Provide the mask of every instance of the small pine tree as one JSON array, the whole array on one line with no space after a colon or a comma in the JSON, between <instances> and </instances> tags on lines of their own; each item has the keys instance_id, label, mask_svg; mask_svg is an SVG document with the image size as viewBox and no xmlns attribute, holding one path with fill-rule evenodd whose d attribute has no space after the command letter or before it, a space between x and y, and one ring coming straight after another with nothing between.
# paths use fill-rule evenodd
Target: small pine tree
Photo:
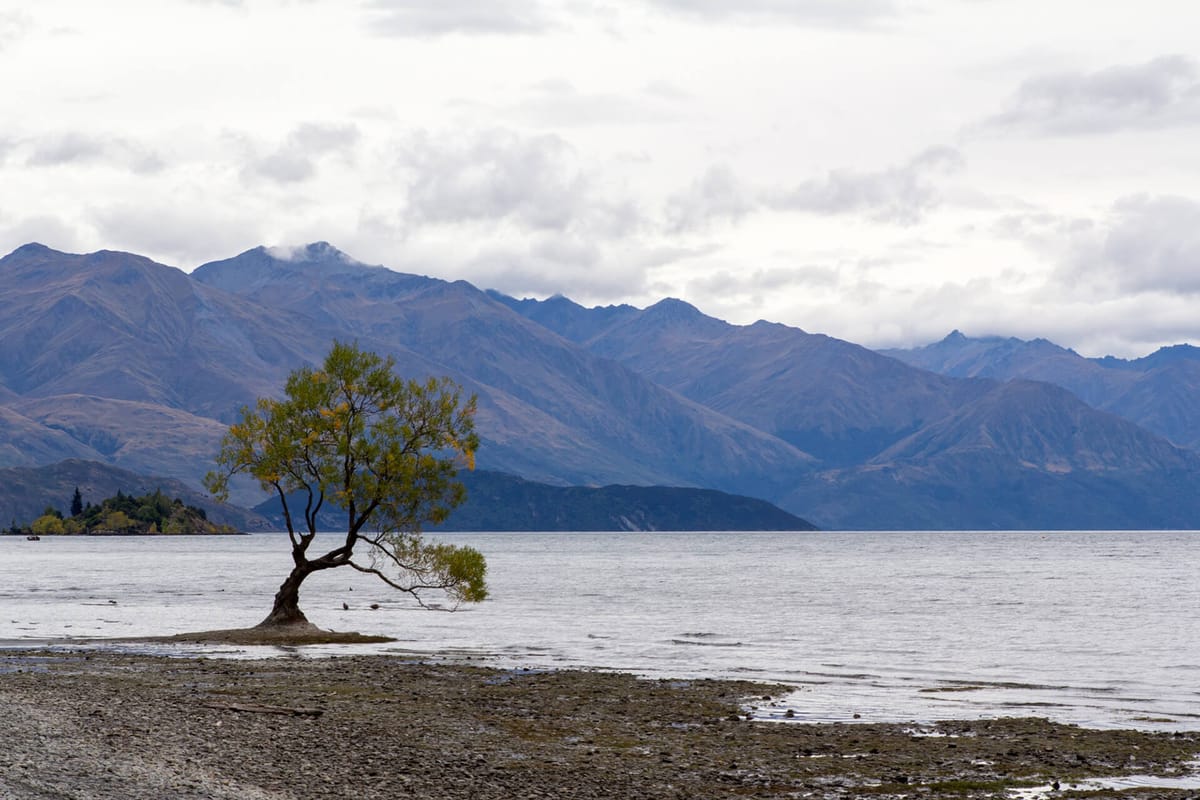
<instances>
[{"instance_id":1,"label":"small pine tree","mask_svg":"<svg viewBox=\"0 0 1200 800\"><path fill-rule=\"evenodd\" d=\"M84 509L82 497L79 488L75 487L73 496L70 507L71 517L77 517L81 515Z\"/></svg>"}]
</instances>

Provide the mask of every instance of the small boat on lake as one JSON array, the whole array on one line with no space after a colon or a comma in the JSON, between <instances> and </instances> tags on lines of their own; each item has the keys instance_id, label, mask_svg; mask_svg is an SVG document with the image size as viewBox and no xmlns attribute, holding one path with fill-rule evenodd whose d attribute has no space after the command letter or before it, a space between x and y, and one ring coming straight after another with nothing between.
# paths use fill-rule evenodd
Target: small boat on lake
<instances>
[{"instance_id":1,"label":"small boat on lake","mask_svg":"<svg viewBox=\"0 0 1200 800\"><path fill-rule=\"evenodd\" d=\"M40 541L41 538L40 535L35 534L31 534L26 536L27 541Z\"/></svg>"}]
</instances>

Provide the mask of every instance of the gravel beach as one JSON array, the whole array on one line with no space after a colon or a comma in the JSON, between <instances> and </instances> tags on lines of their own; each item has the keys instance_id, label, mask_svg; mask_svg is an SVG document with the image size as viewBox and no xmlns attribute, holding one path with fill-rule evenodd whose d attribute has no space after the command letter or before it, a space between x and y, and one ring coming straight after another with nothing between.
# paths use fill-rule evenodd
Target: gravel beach
<instances>
[{"instance_id":1,"label":"gravel beach","mask_svg":"<svg viewBox=\"0 0 1200 800\"><path fill-rule=\"evenodd\" d=\"M579 798L682 798L1015 797L1009 789L1060 783L1062 790L1043 790L1040 796L1085 796L1065 790L1068 780L1130 774L1180 775L1200 750L1197 734L1091 731L1030 718L942 723L936 726L778 723L746 720L746 705L768 706L785 688L740 682L643 680L629 675L586 671L504 671L451 662L424 662L383 656L312 659L284 657L253 661L125 655L101 650L70 652L0 651L0 798L147 798ZM1144 798L1197 796L1195 791L1144 788L1085 795Z\"/></svg>"}]
</instances>

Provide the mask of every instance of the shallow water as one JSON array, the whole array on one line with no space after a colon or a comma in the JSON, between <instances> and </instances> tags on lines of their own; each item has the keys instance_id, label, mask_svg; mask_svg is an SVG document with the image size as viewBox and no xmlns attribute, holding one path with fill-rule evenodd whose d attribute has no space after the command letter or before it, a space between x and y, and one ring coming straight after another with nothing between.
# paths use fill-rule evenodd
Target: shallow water
<instances>
[{"instance_id":1,"label":"shallow water","mask_svg":"<svg viewBox=\"0 0 1200 800\"><path fill-rule=\"evenodd\" d=\"M1030 714L1101 727L1200 729L1200 587L1192 567L1200 553L1200 533L947 533L445 534L440 539L478 546L488 557L493 599L453 614L424 611L387 587L344 569L314 575L304 587L302 603L310 619L321 627L392 635L399 641L357 650L429 653L452 651L504 665L602 667L654 675L736 677L796 684L801 690L763 714L802 720L916 721ZM244 537L0 539L0 641L25 644L46 639L139 636L256 624L290 564L285 536L262 534Z\"/></svg>"}]
</instances>

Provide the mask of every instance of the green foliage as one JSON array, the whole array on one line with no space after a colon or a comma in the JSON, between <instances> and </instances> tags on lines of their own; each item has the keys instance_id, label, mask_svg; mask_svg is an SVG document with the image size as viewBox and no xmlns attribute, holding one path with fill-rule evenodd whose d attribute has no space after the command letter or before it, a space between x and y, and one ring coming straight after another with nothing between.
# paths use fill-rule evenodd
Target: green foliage
<instances>
[{"instance_id":1,"label":"green foliage","mask_svg":"<svg viewBox=\"0 0 1200 800\"><path fill-rule=\"evenodd\" d=\"M54 535L63 534L65 531L63 520L58 516L53 514L45 514L34 521L31 526L32 532L37 535Z\"/></svg>"},{"instance_id":2,"label":"green foliage","mask_svg":"<svg viewBox=\"0 0 1200 800\"><path fill-rule=\"evenodd\" d=\"M130 533L137 534L158 533L191 534L232 533L233 529L208 523L205 511L197 507L186 505L179 499L170 499L159 490L140 497L126 495L121 491L97 505L89 503L84 507L76 491L80 511L65 519L56 509L48 507L38 519L26 526L19 526L14 522L6 532L10 534L38 534ZM77 505L73 499L72 509Z\"/></svg>"},{"instance_id":3,"label":"green foliage","mask_svg":"<svg viewBox=\"0 0 1200 800\"><path fill-rule=\"evenodd\" d=\"M287 378L283 399L260 398L254 408L245 408L225 436L217 460L220 470L206 476L206 486L219 498L227 497L229 477L241 473L252 475L265 491L274 492L280 499L296 565L293 575L297 582L311 571L346 565L376 575L393 587L417 597L425 589L442 589L456 600L472 602L486 598L484 556L469 548L427 543L419 536L423 526L443 521L465 498L465 490L455 478L459 466L473 468L478 439L474 429L475 397L464 399L460 388L447 378L408 381L394 374L395 361L336 341L319 369L298 368ZM346 538L339 547L313 560L305 554L317 531L317 513L328 503L344 514ZM358 542L368 544L369 564L352 561Z\"/></svg>"},{"instance_id":4,"label":"green foliage","mask_svg":"<svg viewBox=\"0 0 1200 800\"><path fill-rule=\"evenodd\" d=\"M132 531L137 524L123 511L119 510L113 510L105 514L101 522L101 526L106 530L119 533Z\"/></svg>"},{"instance_id":5,"label":"green foliage","mask_svg":"<svg viewBox=\"0 0 1200 800\"><path fill-rule=\"evenodd\" d=\"M78 487L75 487L70 507L70 515L72 518L80 516L83 512L84 508L81 493Z\"/></svg>"}]
</instances>

